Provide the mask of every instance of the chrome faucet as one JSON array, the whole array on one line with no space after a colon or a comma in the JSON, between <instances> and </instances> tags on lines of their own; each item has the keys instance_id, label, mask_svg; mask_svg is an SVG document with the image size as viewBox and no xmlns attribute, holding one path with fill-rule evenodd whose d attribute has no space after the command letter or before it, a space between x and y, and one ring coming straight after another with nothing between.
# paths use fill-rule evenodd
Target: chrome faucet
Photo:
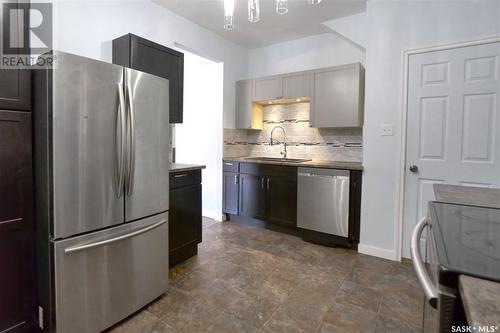
<instances>
[{"instance_id":1,"label":"chrome faucet","mask_svg":"<svg viewBox=\"0 0 500 333\"><path fill-rule=\"evenodd\" d=\"M277 141L279 140L273 140L273 135L274 131L278 128L282 130L283 134L283 140L284 150L279 153L286 159L287 157L287 148L286 137L286 133L283 127L279 126L275 126L271 131L270 140L270 145L273 146L275 142L274 141L278 144L281 142Z\"/></svg>"}]
</instances>

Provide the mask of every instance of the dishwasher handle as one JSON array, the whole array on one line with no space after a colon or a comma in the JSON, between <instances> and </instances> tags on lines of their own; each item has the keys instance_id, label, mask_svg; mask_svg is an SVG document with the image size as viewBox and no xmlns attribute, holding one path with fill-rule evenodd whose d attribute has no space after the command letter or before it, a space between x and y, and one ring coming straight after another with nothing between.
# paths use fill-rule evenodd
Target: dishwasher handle
<instances>
[{"instance_id":1,"label":"dishwasher handle","mask_svg":"<svg viewBox=\"0 0 500 333\"><path fill-rule=\"evenodd\" d=\"M323 175L315 173L311 173L307 172L308 173L303 172L299 172L298 175L300 177L312 177L327 178L329 179L338 177L340 176L328 175Z\"/></svg>"},{"instance_id":2,"label":"dishwasher handle","mask_svg":"<svg viewBox=\"0 0 500 333\"><path fill-rule=\"evenodd\" d=\"M315 177L328 179L343 178L350 178L347 176L331 175L317 174L313 173L309 173L299 172L298 175L300 177Z\"/></svg>"}]
</instances>

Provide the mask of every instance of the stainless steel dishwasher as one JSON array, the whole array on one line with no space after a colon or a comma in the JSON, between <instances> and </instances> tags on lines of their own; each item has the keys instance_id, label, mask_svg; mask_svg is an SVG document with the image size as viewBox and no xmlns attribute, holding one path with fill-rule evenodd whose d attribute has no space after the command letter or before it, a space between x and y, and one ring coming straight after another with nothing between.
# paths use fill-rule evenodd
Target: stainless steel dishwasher
<instances>
[{"instance_id":1,"label":"stainless steel dishwasher","mask_svg":"<svg viewBox=\"0 0 500 333\"><path fill-rule=\"evenodd\" d=\"M298 168L298 191L297 226L302 229L309 230L331 235L347 238L349 229L349 194L350 172L347 170L309 168Z\"/></svg>"}]
</instances>

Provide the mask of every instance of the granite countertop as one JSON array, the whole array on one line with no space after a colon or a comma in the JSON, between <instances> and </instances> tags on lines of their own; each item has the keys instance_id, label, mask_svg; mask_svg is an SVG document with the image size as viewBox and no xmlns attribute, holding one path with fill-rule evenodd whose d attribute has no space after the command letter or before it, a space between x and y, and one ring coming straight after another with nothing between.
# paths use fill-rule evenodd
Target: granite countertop
<instances>
[{"instance_id":1,"label":"granite countertop","mask_svg":"<svg viewBox=\"0 0 500 333\"><path fill-rule=\"evenodd\" d=\"M500 208L500 189L472 187L452 185L438 184L433 185L436 201L456 204L469 205L487 207L496 208Z\"/></svg>"},{"instance_id":2,"label":"granite countertop","mask_svg":"<svg viewBox=\"0 0 500 333\"><path fill-rule=\"evenodd\" d=\"M281 165L304 167L329 168L334 169L359 170L363 170L362 162L340 161L318 160L313 160L299 163L282 161L276 161L254 160L256 159L249 160L248 157L237 157L235 158L224 158L225 161L232 161L252 163L266 164Z\"/></svg>"},{"instance_id":3,"label":"granite countertop","mask_svg":"<svg viewBox=\"0 0 500 333\"><path fill-rule=\"evenodd\" d=\"M181 172L199 170L207 168L205 167L207 166L203 165L183 164L179 163L170 163L170 167L169 171L170 173Z\"/></svg>"},{"instance_id":4,"label":"granite countertop","mask_svg":"<svg viewBox=\"0 0 500 333\"><path fill-rule=\"evenodd\" d=\"M500 300L498 296L500 293L500 283L490 281L465 275L460 275L459 280L459 285L460 293L463 304L466 317L469 325L492 326L500 326Z\"/></svg>"}]
</instances>

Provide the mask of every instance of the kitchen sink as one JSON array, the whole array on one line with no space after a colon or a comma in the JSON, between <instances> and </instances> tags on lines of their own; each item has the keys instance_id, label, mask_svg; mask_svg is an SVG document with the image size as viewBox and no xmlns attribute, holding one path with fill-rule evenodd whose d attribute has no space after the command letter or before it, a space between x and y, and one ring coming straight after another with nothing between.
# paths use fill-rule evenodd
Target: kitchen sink
<instances>
[{"instance_id":1,"label":"kitchen sink","mask_svg":"<svg viewBox=\"0 0 500 333\"><path fill-rule=\"evenodd\" d=\"M304 162L311 161L311 159L307 159L287 158L282 158L264 157L248 157L250 158L246 158L246 160L263 161L276 162L280 162L299 163Z\"/></svg>"}]
</instances>

